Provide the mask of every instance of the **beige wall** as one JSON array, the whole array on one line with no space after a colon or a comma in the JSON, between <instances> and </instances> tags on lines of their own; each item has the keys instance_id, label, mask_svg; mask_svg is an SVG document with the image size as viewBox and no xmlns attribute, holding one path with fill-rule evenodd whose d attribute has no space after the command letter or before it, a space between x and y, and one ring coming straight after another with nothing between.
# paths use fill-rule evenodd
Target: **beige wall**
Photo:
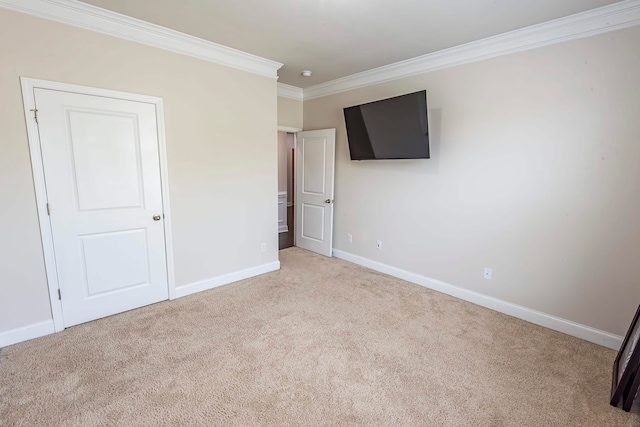
<instances>
[{"instance_id":1,"label":"beige wall","mask_svg":"<svg viewBox=\"0 0 640 427\"><path fill-rule=\"evenodd\" d=\"M290 157L290 151L289 144L286 132L278 132L278 192L288 191L287 179L288 177L288 157Z\"/></svg>"},{"instance_id":2,"label":"beige wall","mask_svg":"<svg viewBox=\"0 0 640 427\"><path fill-rule=\"evenodd\" d=\"M292 151L295 146L295 135L292 133L287 133L287 146L288 150L287 155L287 190L288 194L287 197L287 201L290 203L294 201L293 176L293 155Z\"/></svg>"},{"instance_id":3,"label":"beige wall","mask_svg":"<svg viewBox=\"0 0 640 427\"><path fill-rule=\"evenodd\" d=\"M640 57L640 27L628 29L311 100L304 102L304 129L337 128L334 248L623 336L640 299ZM432 158L424 160L350 162L341 108L424 89L428 92ZM493 281L483 280L483 267L493 267ZM375 250L375 239L383 240L382 251ZM347 243L347 233L353 234L353 243Z\"/></svg>"},{"instance_id":4,"label":"beige wall","mask_svg":"<svg viewBox=\"0 0 640 427\"><path fill-rule=\"evenodd\" d=\"M276 80L259 76L127 41L0 9L0 168L0 197L2 201L0 228L0 332L51 318L39 231L19 77L23 76L156 96L164 98L171 202L172 206L176 278L178 286L223 275L277 260L277 132ZM262 242L267 243L268 251L264 253L259 249Z\"/></svg>"},{"instance_id":5,"label":"beige wall","mask_svg":"<svg viewBox=\"0 0 640 427\"><path fill-rule=\"evenodd\" d=\"M288 98L278 97L277 102L278 126L281 126L291 128L302 129L303 125L303 103L304 102Z\"/></svg>"},{"instance_id":6,"label":"beige wall","mask_svg":"<svg viewBox=\"0 0 640 427\"><path fill-rule=\"evenodd\" d=\"M287 202L293 202L293 190L292 186L293 182L292 175L292 150L294 147L294 134L280 131L278 133L278 192L287 191Z\"/></svg>"}]
</instances>

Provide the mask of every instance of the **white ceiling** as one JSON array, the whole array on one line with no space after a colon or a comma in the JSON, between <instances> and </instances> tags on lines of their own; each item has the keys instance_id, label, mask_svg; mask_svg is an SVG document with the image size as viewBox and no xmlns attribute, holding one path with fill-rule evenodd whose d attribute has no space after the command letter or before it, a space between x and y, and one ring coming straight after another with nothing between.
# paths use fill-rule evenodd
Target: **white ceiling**
<instances>
[{"instance_id":1,"label":"white ceiling","mask_svg":"<svg viewBox=\"0 0 640 427\"><path fill-rule=\"evenodd\" d=\"M306 87L399 61L430 53L476 40L614 3L621 0L353 0L104 0L83 0L81 1L220 44L286 64L279 71L279 82L301 87ZM313 77L301 78L300 72L306 69L313 70Z\"/></svg>"}]
</instances>

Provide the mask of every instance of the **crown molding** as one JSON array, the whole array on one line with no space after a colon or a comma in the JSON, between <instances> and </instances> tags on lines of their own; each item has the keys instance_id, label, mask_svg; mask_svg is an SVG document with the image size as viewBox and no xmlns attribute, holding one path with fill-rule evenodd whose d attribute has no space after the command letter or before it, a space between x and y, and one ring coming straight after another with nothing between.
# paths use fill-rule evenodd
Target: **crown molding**
<instances>
[{"instance_id":1,"label":"crown molding","mask_svg":"<svg viewBox=\"0 0 640 427\"><path fill-rule=\"evenodd\" d=\"M591 36L640 24L640 0L623 0L621 2L505 33L396 63L304 88L304 100L308 100L438 70L558 43Z\"/></svg>"},{"instance_id":2,"label":"crown molding","mask_svg":"<svg viewBox=\"0 0 640 427\"><path fill-rule=\"evenodd\" d=\"M59 22L81 28L117 37L219 64L266 77L277 78L277 71L283 64L221 45L124 15L74 0L0 0L0 7Z\"/></svg>"},{"instance_id":3,"label":"crown molding","mask_svg":"<svg viewBox=\"0 0 640 427\"><path fill-rule=\"evenodd\" d=\"M278 83L278 96L298 100L308 100L359 88L469 63L616 30L640 24L640 0L623 0L621 2L513 31L348 76L302 89L294 86ZM283 64L133 18L74 0L0 0L0 7L144 44L267 77L277 78L277 71Z\"/></svg>"},{"instance_id":4,"label":"crown molding","mask_svg":"<svg viewBox=\"0 0 640 427\"><path fill-rule=\"evenodd\" d=\"M277 93L278 97L288 98L300 101L304 101L303 93L303 89L295 86L289 85L282 83L278 83L277 88Z\"/></svg>"}]
</instances>

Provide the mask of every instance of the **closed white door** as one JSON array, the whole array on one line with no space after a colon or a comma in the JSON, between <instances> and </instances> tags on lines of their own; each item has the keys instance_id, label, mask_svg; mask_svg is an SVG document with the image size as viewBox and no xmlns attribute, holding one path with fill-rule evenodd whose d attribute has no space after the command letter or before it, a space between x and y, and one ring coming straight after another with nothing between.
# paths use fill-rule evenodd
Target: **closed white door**
<instances>
[{"instance_id":1,"label":"closed white door","mask_svg":"<svg viewBox=\"0 0 640 427\"><path fill-rule=\"evenodd\" d=\"M296 233L296 246L327 256L332 257L332 238L334 195L335 136L335 129L324 129L326 130L307 131L297 133L297 140L295 169L296 195L295 201L296 215L295 229Z\"/></svg>"},{"instance_id":2,"label":"closed white door","mask_svg":"<svg viewBox=\"0 0 640 427\"><path fill-rule=\"evenodd\" d=\"M38 123L56 265L65 327L74 325L167 299L168 291L156 113L154 104L37 88L34 92L38 118Z\"/></svg>"}]
</instances>

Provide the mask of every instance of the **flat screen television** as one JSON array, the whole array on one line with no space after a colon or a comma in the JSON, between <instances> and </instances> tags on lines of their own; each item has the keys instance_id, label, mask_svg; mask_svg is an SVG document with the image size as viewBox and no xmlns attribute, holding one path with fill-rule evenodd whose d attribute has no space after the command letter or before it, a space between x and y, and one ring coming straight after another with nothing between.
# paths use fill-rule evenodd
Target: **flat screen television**
<instances>
[{"instance_id":1,"label":"flat screen television","mask_svg":"<svg viewBox=\"0 0 640 427\"><path fill-rule=\"evenodd\" d=\"M426 90L421 91L370 103L344 108L344 112L350 156L352 160L409 159L430 159Z\"/></svg>"}]
</instances>

